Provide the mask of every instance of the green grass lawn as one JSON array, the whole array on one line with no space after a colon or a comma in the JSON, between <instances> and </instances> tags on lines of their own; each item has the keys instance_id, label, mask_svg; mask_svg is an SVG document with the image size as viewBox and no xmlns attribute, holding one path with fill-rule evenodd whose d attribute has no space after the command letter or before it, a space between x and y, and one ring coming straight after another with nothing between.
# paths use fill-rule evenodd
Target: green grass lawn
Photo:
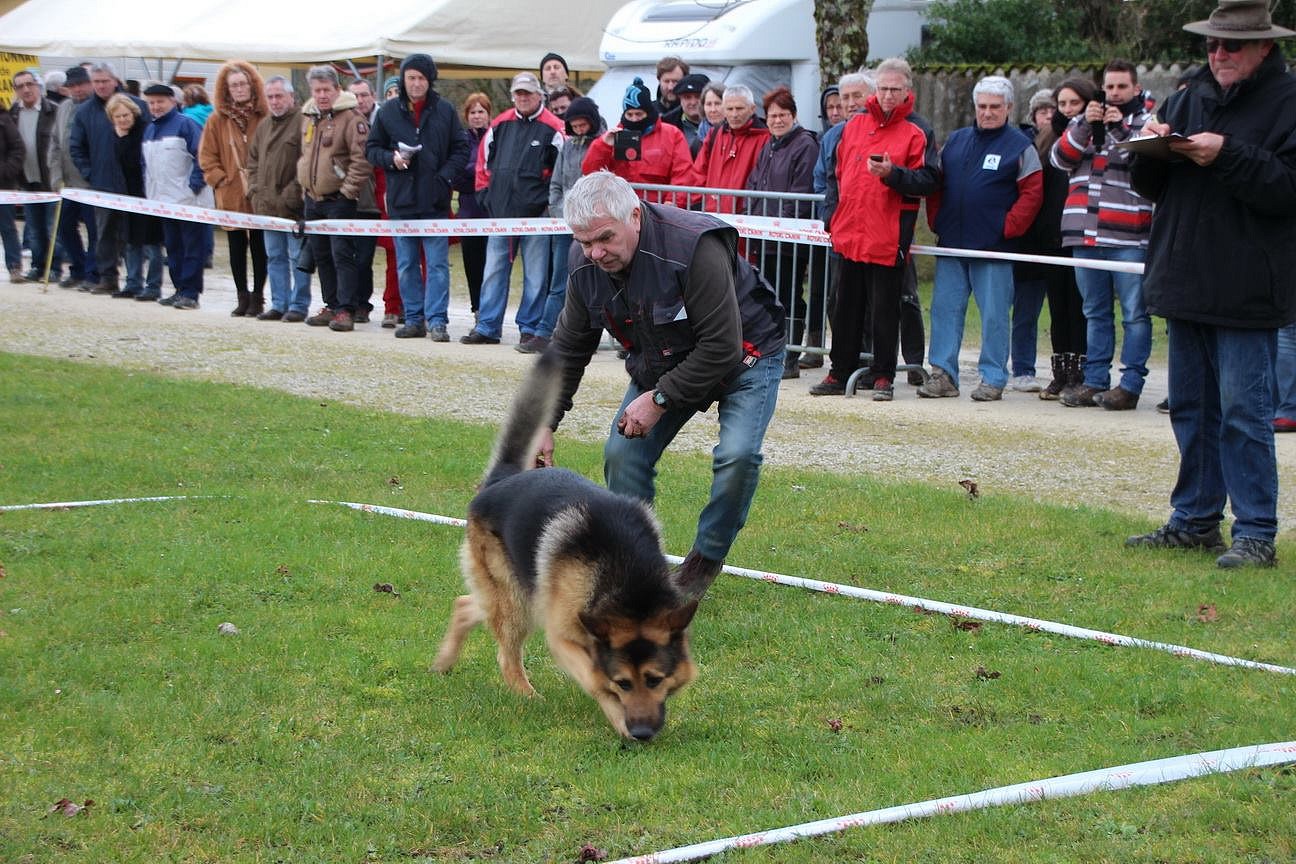
<instances>
[{"instance_id":1,"label":"green grass lawn","mask_svg":"<svg viewBox=\"0 0 1296 864\"><path fill-rule=\"evenodd\" d=\"M699 681L673 700L667 730L646 747L618 741L592 702L560 674L537 638L527 664L543 698L524 702L502 686L488 635L471 635L459 666L444 678L427 671L459 583L457 530L304 502L349 499L461 517L488 455L493 429L368 411L270 392L0 354L0 504L155 495L213 496L190 500L0 515L0 862L574 861L586 842L615 857L1039 778L1191 752L1295 738L1296 680L988 624L968 631L939 616L721 576L693 623ZM1295 664L1290 611L1292 570L1220 572L1206 555L1126 552L1121 538L1150 525L1122 514L1061 506L769 466L730 563L1031 615L1286 665ZM735 862L879 861L1271 862L1296 860L1296 773L1269 769L865 830L725 856ZM663 463L659 507L670 552L685 552L710 481L705 459L671 454ZM600 477L598 446L561 443L568 467ZM75 817L46 813L61 798L95 803Z\"/></svg>"}]
</instances>

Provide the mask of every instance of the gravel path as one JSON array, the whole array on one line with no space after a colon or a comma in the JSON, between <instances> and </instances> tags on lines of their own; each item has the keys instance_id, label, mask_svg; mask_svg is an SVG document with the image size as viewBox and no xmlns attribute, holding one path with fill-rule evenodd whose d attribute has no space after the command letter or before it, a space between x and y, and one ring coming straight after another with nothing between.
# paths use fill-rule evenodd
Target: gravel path
<instances>
[{"instance_id":1,"label":"gravel path","mask_svg":"<svg viewBox=\"0 0 1296 864\"><path fill-rule=\"evenodd\" d=\"M502 346L436 344L426 340L397 340L375 320L346 335L303 325L230 318L235 296L230 279L218 271L209 271L201 310L192 312L35 285L0 282L0 343L7 352L66 358L175 376L249 384L413 415L498 423L506 400L529 358L511 349L517 335L510 312ZM812 398L806 392L822 370L782 384L779 407L766 439L767 465L800 466L952 486L964 478L975 479L984 494L1008 491L1059 504L1111 507L1157 519L1165 517L1178 459L1167 418L1152 408L1165 395L1165 370L1153 370L1139 408L1133 412L1069 409L1030 394L1006 393L1002 403L973 403L966 395L976 381L974 355L964 354L961 398L924 401L902 382L892 403L873 403L867 396ZM600 351L588 370L576 404L559 435L600 441L625 388L625 372L612 351ZM1296 436L1279 436L1280 517L1289 531L1296 508ZM714 413L690 422L675 445L704 453L714 444ZM471 315L461 297L451 308L452 340L471 329ZM458 283L458 256L452 256Z\"/></svg>"}]
</instances>

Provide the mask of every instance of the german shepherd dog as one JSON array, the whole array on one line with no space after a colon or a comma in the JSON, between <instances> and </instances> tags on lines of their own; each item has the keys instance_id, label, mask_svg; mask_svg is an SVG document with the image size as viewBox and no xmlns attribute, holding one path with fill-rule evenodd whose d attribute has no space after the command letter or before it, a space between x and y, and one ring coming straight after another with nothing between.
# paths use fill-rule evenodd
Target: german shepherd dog
<instances>
[{"instance_id":1,"label":"german shepherd dog","mask_svg":"<svg viewBox=\"0 0 1296 864\"><path fill-rule=\"evenodd\" d=\"M469 506L466 535L461 551L461 567L469 594L457 598L433 668L444 673L453 668L468 632L485 621L498 643L497 659L506 684L524 696L536 695L523 666L523 645L533 629L542 628L555 661L597 702L615 730L625 738L650 741L665 725L667 697L691 683L697 672L689 654L688 628L706 585L687 591L664 558L659 528L646 503L613 493L572 471L553 467L534 470L539 436L554 414L563 375L559 359L547 353L539 358L517 396L498 439L484 481Z\"/></svg>"}]
</instances>

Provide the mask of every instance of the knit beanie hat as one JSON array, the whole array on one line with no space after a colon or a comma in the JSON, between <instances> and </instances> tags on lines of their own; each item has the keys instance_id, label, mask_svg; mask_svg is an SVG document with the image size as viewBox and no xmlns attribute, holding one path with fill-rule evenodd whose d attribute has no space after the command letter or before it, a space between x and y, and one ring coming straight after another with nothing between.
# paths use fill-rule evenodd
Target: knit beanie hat
<instances>
[{"instance_id":1,"label":"knit beanie hat","mask_svg":"<svg viewBox=\"0 0 1296 864\"><path fill-rule=\"evenodd\" d=\"M408 101L409 97L405 91L404 80L404 72L409 69L413 69L421 73L428 81L430 87L437 79L437 69L431 56L424 53L417 53L407 56L402 62L400 68L399 88L400 98L404 101ZM432 98L430 89L428 99Z\"/></svg>"},{"instance_id":2,"label":"knit beanie hat","mask_svg":"<svg viewBox=\"0 0 1296 864\"><path fill-rule=\"evenodd\" d=\"M396 88L399 92L402 77L394 75L387 78L384 82L381 96L385 98L387 93L393 88Z\"/></svg>"},{"instance_id":3,"label":"knit beanie hat","mask_svg":"<svg viewBox=\"0 0 1296 864\"><path fill-rule=\"evenodd\" d=\"M564 68L565 73L570 74L570 70L566 60L560 55L551 51L541 58L538 69L542 74L545 64L552 60L558 60Z\"/></svg>"},{"instance_id":4,"label":"knit beanie hat","mask_svg":"<svg viewBox=\"0 0 1296 864\"><path fill-rule=\"evenodd\" d=\"M658 119L658 111L651 92L646 86L641 77L635 77L633 81L627 88L622 102L623 112L621 122L623 128L636 130L649 131ZM647 116L639 121L626 121L624 112L635 109L646 111Z\"/></svg>"},{"instance_id":5,"label":"knit beanie hat","mask_svg":"<svg viewBox=\"0 0 1296 864\"><path fill-rule=\"evenodd\" d=\"M1035 113L1039 108L1048 107L1056 108L1056 103L1053 97L1051 89L1042 89L1035 92L1031 97L1029 101L1028 112L1028 118L1033 117Z\"/></svg>"}]
</instances>

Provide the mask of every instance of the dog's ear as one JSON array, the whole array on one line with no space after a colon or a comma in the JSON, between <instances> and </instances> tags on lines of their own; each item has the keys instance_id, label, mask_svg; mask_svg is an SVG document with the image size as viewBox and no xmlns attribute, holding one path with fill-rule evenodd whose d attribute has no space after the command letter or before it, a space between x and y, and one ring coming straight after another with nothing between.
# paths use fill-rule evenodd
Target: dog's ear
<instances>
[{"instance_id":1,"label":"dog's ear","mask_svg":"<svg viewBox=\"0 0 1296 864\"><path fill-rule=\"evenodd\" d=\"M612 622L605 618L595 616L587 612L583 611L579 613L579 620L587 632L597 640L606 641L611 631L612 626Z\"/></svg>"},{"instance_id":2,"label":"dog's ear","mask_svg":"<svg viewBox=\"0 0 1296 864\"><path fill-rule=\"evenodd\" d=\"M675 633L683 631L690 623L698 607L698 601L696 599L661 616L662 625L670 632Z\"/></svg>"}]
</instances>

